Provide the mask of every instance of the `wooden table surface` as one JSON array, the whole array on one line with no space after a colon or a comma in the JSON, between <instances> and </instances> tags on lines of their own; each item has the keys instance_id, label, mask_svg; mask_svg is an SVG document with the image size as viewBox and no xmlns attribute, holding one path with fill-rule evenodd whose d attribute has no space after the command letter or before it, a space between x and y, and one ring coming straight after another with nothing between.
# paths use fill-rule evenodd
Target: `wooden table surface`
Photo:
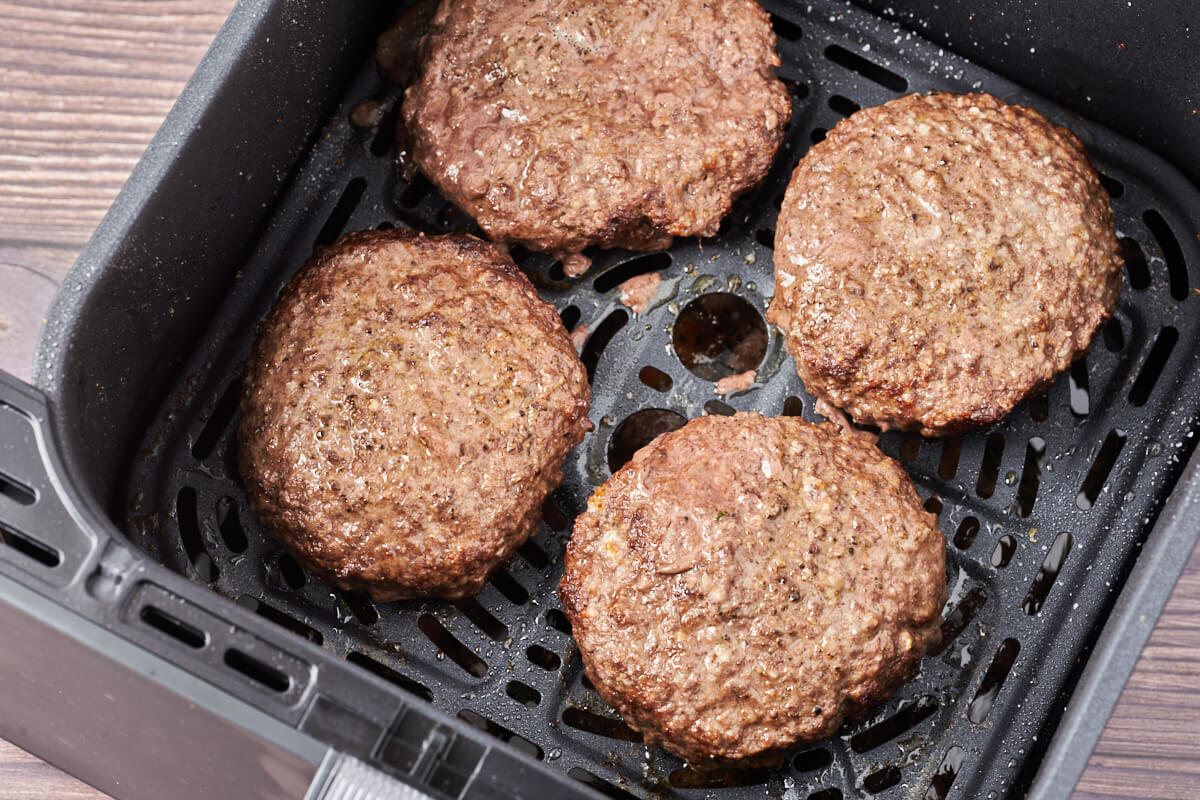
<instances>
[{"instance_id":1,"label":"wooden table surface","mask_svg":"<svg viewBox=\"0 0 1200 800\"><path fill-rule=\"evenodd\" d=\"M46 308L64 274L101 218L233 5L232 0L0 0L0 167L0 368L29 380L36 338ZM1200 798L1200 554L1194 554L1147 646L1077 790L1075 798ZM103 795L0 739L0 800L98 800Z\"/></svg>"}]
</instances>

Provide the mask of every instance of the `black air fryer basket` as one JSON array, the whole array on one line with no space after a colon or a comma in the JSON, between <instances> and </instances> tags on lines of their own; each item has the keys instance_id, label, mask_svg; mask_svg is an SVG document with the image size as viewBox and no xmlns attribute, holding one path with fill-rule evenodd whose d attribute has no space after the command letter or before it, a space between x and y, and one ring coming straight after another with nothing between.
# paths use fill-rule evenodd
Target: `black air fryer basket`
<instances>
[{"instance_id":1,"label":"black air fryer basket","mask_svg":"<svg viewBox=\"0 0 1200 800\"><path fill-rule=\"evenodd\" d=\"M403 180L393 127L400 93L377 75L373 39L398 16L387 4L300 0L242 1L61 290L41 340L35 390L0 374L0 602L8 638L0 654L0 734L120 798L667 797L906 798L1065 797L1070 791L1200 530L1200 476L1190 462L1199 416L1200 197L1186 155L1200 140L1185 108L1198 61L1182 3L1074 4L1074 23L1054 9L1010 11L993 1L966 8L879 9L895 22L847 4L769 2L794 111L785 146L763 185L739 200L716 239L678 241L667 253L596 252L590 274L569 280L549 257L516 250L515 257L569 326L588 325L583 358L593 379L593 431L571 457L538 534L469 601L381 603L313 581L252 518L235 472L237 395L256 326L285 282L314 250L348 230L399 225L430 232L476 230L423 179ZM1121 303L1086 355L1048 390L990 428L942 440L887 433L879 446L905 463L949 541L945 642L898 695L827 741L799 749L781 769L700 774L641 742L588 685L555 592L571 520L620 457L639 443L639 420L750 410L818 418L773 329L751 391L719 399L713 388L741 323L758 326L771 292L773 226L788 176L809 145L854 109L925 90L983 91L1036 108L1083 139L1112 198L1126 267ZM616 302L621 280L658 270L674 295L637 316ZM671 343L676 324L707 322L714 373L692 374ZM391 111L375 132L350 126L349 110L372 97ZM1121 61L1126 32L1135 41L1158 43ZM1018 74L1038 95L979 65ZM1112 128L1146 141L1192 175Z\"/></svg>"}]
</instances>

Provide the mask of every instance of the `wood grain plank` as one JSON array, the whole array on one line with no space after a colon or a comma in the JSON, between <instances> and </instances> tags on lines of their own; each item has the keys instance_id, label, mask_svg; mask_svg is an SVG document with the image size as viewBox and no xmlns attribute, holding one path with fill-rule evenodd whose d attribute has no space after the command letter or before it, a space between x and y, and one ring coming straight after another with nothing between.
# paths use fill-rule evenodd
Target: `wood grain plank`
<instances>
[{"instance_id":1,"label":"wood grain plank","mask_svg":"<svg viewBox=\"0 0 1200 800\"><path fill-rule=\"evenodd\" d=\"M64 248L11 247L0 243L0 368L24 380L30 380L37 339L43 323L45 312L75 254L73 250Z\"/></svg>"},{"instance_id":2,"label":"wood grain plank","mask_svg":"<svg viewBox=\"0 0 1200 800\"><path fill-rule=\"evenodd\" d=\"M108 796L74 778L0 738L0 796L5 800L106 800Z\"/></svg>"},{"instance_id":3,"label":"wood grain plank","mask_svg":"<svg viewBox=\"0 0 1200 800\"><path fill-rule=\"evenodd\" d=\"M0 367L28 378L35 341L50 295L109 205L233 5L233 0L0 0L0 130ZM1074 800L1111 800L1115 798L1160 798L1190 800L1200 797L1200 554L1193 554L1107 727L1074 796ZM4 800L102 800L105 796L0 739L0 797Z\"/></svg>"},{"instance_id":4,"label":"wood grain plank","mask_svg":"<svg viewBox=\"0 0 1200 800\"><path fill-rule=\"evenodd\" d=\"M0 130L0 368L28 380L34 350L47 305L82 245L101 219L232 7L234 0L31 0L0 0ZM103 800L103 794L0 739L0 795L6 800Z\"/></svg>"},{"instance_id":5,"label":"wood grain plank","mask_svg":"<svg viewBox=\"0 0 1200 800\"><path fill-rule=\"evenodd\" d=\"M1079 783L1073 800L1110 800L1114 798L1160 798L1164 800L1196 800L1200 795L1200 550L1194 551L1128 682Z\"/></svg>"},{"instance_id":6,"label":"wood grain plank","mask_svg":"<svg viewBox=\"0 0 1200 800\"><path fill-rule=\"evenodd\" d=\"M95 228L232 7L234 0L52 0L3 0L0 9L0 111L0 239L64 245L78 249Z\"/></svg>"}]
</instances>

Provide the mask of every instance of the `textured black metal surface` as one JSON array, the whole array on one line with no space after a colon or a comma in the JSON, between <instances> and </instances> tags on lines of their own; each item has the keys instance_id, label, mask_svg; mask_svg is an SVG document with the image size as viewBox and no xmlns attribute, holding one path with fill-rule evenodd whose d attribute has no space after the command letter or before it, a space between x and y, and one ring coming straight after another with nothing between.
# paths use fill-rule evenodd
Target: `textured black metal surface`
<instances>
[{"instance_id":1,"label":"textured black metal surface","mask_svg":"<svg viewBox=\"0 0 1200 800\"><path fill-rule=\"evenodd\" d=\"M1067 3L1014 3L1003 0L973 0L968 4L949 5L939 0L853 0L858 5L885 16L984 67L1037 90L1048 97L1135 140L1167 158L1195 182L1200 182L1200 119L1200 87L1194 77L1200 70L1200 30L1196 25L1196 6L1188 0L1077 0Z\"/></svg>"},{"instance_id":2,"label":"textured black metal surface","mask_svg":"<svg viewBox=\"0 0 1200 800\"><path fill-rule=\"evenodd\" d=\"M272 220L243 262L147 435L130 471L121 520L132 541L167 565L316 644L606 791L644 796L795 797L1019 796L1030 778L1078 667L1192 445L1200 402L1195 343L1200 335L1191 289L1200 266L1196 192L1163 162L1120 138L852 7L821 3L800 7L767 3L778 16L779 50L796 101L787 145L764 185L740 201L716 240L677 242L666 265L624 252L600 252L589 276L567 282L546 256L515 253L547 299L592 330L613 334L602 350L595 335L584 350L594 368L593 432L573 454L547 524L472 602L374 604L312 581L284 555L248 512L234 467L237 381L257 323L316 242L356 228L398 223L429 231L473 229L422 181L404 184L394 164L388 127L375 134L351 128L345 118L356 101L375 96L393 104L399 94L379 81L369 53L361 53L362 69L279 200ZM640 408L667 408L687 417L726 409L795 410L816 417L773 330L755 389L717 404L713 384L686 371L670 346L672 325L683 308L700 295L731 292L762 311L772 290L770 236L786 179L809 144L854 108L927 89L983 90L1036 107L1081 135L1108 182L1131 263L1116 320L1095 342L1084 365L1061 377L1047 395L986 430L941 442L887 434L882 449L903 458L948 536L951 595L947 625L955 636L892 701L830 741L805 749L776 772L726 775L730 787L711 786L659 751L647 752L587 687L554 593L570 518L607 473L607 447L620 422ZM642 316L621 308L605 276L633 261L659 269L676 294ZM671 388L660 392L638 378L645 365L671 376Z\"/></svg>"}]
</instances>

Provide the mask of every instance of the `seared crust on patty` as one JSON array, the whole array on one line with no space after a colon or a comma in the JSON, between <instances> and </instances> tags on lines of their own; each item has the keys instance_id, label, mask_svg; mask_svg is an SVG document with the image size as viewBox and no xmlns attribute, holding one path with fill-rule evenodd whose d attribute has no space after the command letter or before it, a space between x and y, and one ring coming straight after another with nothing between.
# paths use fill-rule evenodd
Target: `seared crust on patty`
<instances>
[{"instance_id":1,"label":"seared crust on patty","mask_svg":"<svg viewBox=\"0 0 1200 800\"><path fill-rule=\"evenodd\" d=\"M568 550L560 594L588 674L602 697L645 735L647 744L661 745L696 766L776 764L794 745L831 736L846 716L880 701L915 673L922 655L939 639L940 611L946 600L945 543L902 468L859 437L841 435L832 425L742 413L699 418L654 440L593 494L586 512L577 519Z\"/></svg>"},{"instance_id":2,"label":"seared crust on patty","mask_svg":"<svg viewBox=\"0 0 1200 800\"><path fill-rule=\"evenodd\" d=\"M585 371L554 308L540 300L526 277L495 246L470 237L430 237L400 230L352 233L313 257L289 284L262 325L245 376L239 433L241 471L253 511L272 532L318 576L342 588L367 590L377 601L429 595L453 598L478 592L487 574L535 531L545 495L560 483L563 458L591 426L586 417L590 393Z\"/></svg>"},{"instance_id":3,"label":"seared crust on patty","mask_svg":"<svg viewBox=\"0 0 1200 800\"><path fill-rule=\"evenodd\" d=\"M665 248L674 236L713 236L734 198L756 184L768 171L790 115L790 95L772 71L779 63L769 16L752 0L675 0L671 2L595 0L579 3L494 0L443 1L424 42L421 72L407 92L402 112L416 162L447 197L475 218L490 237L566 257L590 245L648 250Z\"/></svg>"},{"instance_id":4,"label":"seared crust on patty","mask_svg":"<svg viewBox=\"0 0 1200 800\"><path fill-rule=\"evenodd\" d=\"M1031 109L1006 104L989 95L913 95L860 111L840 123L801 160L792 177L777 224L775 294L767 317L784 331L799 374L809 392L848 412L856 421L941 435L997 421L1085 352L1095 331L1112 313L1120 293L1121 265L1109 200L1078 138Z\"/></svg>"}]
</instances>

